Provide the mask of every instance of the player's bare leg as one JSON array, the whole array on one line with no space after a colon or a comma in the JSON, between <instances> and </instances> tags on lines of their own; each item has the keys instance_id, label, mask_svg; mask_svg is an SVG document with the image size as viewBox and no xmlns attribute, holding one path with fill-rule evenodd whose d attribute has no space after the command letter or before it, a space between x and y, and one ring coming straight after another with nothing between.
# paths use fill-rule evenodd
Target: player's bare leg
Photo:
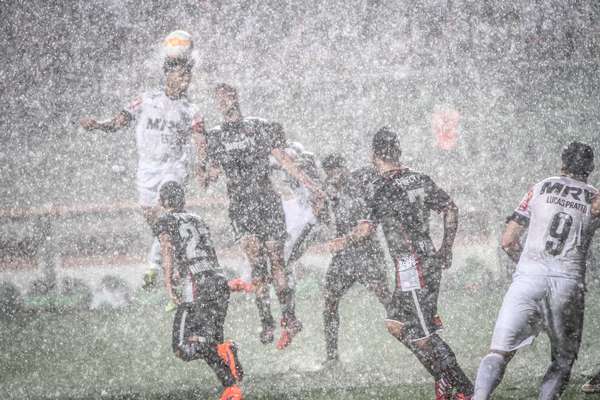
<instances>
[{"instance_id":1,"label":"player's bare leg","mask_svg":"<svg viewBox=\"0 0 600 400\"><path fill-rule=\"evenodd\" d=\"M155 238L155 243L152 244L148 257L150 265L150 268L145 271L143 279L143 288L148 290L156 287L159 274L160 273L159 264L155 264L155 259L160 260L160 246ZM151 228L156 222L159 215L159 207L150 207L142 206L142 213L146 222ZM174 309L174 304L170 304L167 306L169 310Z\"/></svg>"},{"instance_id":2,"label":"player's bare leg","mask_svg":"<svg viewBox=\"0 0 600 400\"><path fill-rule=\"evenodd\" d=\"M270 298L269 275L268 261L261 247L261 243L257 237L252 235L242 238L241 242L243 250L247 258L252 270L254 293L255 291L255 302L258 310L261 323L261 332L259 336L262 343L267 344L273 342L275 325L270 306Z\"/></svg>"},{"instance_id":3,"label":"player's bare leg","mask_svg":"<svg viewBox=\"0 0 600 400\"><path fill-rule=\"evenodd\" d=\"M281 322L282 332L281 337L277 344L278 349L282 349L288 346L291 342L292 338L302 330L302 323L296 318L295 311L295 306L294 291L290 284L285 266L284 255L284 245L283 241L269 241L264 243L271 265L271 272L277 295L280 304L282 316Z\"/></svg>"}]
</instances>

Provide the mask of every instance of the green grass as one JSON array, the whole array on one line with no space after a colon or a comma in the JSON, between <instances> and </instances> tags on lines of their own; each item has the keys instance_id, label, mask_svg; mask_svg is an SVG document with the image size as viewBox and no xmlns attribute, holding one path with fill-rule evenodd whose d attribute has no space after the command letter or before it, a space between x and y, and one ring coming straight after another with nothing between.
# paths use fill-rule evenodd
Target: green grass
<instances>
[{"instance_id":1,"label":"green grass","mask_svg":"<svg viewBox=\"0 0 600 400\"><path fill-rule=\"evenodd\" d=\"M217 379L202 361L184 363L173 356L170 346L172 314L164 312L162 293L137 292L132 306L123 311L70 311L61 313L43 312L31 313L21 320L0 325L0 399L76 399L83 398L106 399L217 399L220 391ZM320 370L324 354L321 314L320 278L308 276L299 284L297 300L298 313L306 328L287 351L278 351L272 346L261 346L257 336L259 325L253 300L245 295L234 295L230 308L225 334L241 344L240 356L246 371L244 386L249 399L431 399L433 395L431 379L408 351L387 334L383 326L383 308L361 287L353 288L344 299L341 308L340 346L342 362L338 371ZM472 291L444 288L440 297L440 308L446 327L443 336L453 348L468 375L473 378L480 359L486 353L496 315L506 286L498 283L494 288ZM549 360L548 341L541 335L532 347L522 350L512 362L495 399L537 399L537 388ZM564 398L571 399L583 398L577 388L598 365L599 294L594 286L588 293L584 340L569 389Z\"/></svg>"}]
</instances>

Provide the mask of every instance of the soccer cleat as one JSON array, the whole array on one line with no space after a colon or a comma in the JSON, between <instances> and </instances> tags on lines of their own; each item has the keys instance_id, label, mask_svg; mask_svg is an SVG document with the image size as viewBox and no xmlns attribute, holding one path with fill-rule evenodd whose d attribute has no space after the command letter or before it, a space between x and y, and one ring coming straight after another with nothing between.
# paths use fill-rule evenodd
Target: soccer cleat
<instances>
[{"instance_id":1,"label":"soccer cleat","mask_svg":"<svg viewBox=\"0 0 600 400\"><path fill-rule=\"evenodd\" d=\"M451 394L452 396L452 388L450 384L443 378L440 379L435 381L435 386L434 384L435 392L435 400L450 400L452 399Z\"/></svg>"},{"instance_id":2,"label":"soccer cleat","mask_svg":"<svg viewBox=\"0 0 600 400\"><path fill-rule=\"evenodd\" d=\"M158 273L155 269L150 269L144 274L143 279L143 283L142 288L145 290L149 290L153 289L157 287Z\"/></svg>"},{"instance_id":3,"label":"soccer cleat","mask_svg":"<svg viewBox=\"0 0 600 400\"><path fill-rule=\"evenodd\" d=\"M221 344L217 345L217 351L218 355L230 369L231 373L234 378L236 382L240 382L243 378L244 373L241 365L238 358L237 353L237 346L232 340L227 340Z\"/></svg>"},{"instance_id":4,"label":"soccer cleat","mask_svg":"<svg viewBox=\"0 0 600 400\"><path fill-rule=\"evenodd\" d=\"M289 320L285 319L281 319L281 325L282 329L280 338L276 345L277 349L282 350L289 346L291 344L292 340L302 329L302 324L300 320L296 319Z\"/></svg>"},{"instance_id":5,"label":"soccer cleat","mask_svg":"<svg viewBox=\"0 0 600 400\"><path fill-rule=\"evenodd\" d=\"M173 310L177 309L177 304L175 303L171 300L169 300L167 304L165 306L165 312L169 313L170 312L175 311Z\"/></svg>"},{"instance_id":6,"label":"soccer cleat","mask_svg":"<svg viewBox=\"0 0 600 400\"><path fill-rule=\"evenodd\" d=\"M323 370L327 370L334 371L339 368L340 364L340 362L339 357L328 357L326 360L321 363L321 367Z\"/></svg>"},{"instance_id":7,"label":"soccer cleat","mask_svg":"<svg viewBox=\"0 0 600 400\"><path fill-rule=\"evenodd\" d=\"M233 279L228 281L228 286L231 292L240 292L251 293L255 290L253 284L245 281L241 278L235 278Z\"/></svg>"},{"instance_id":8,"label":"soccer cleat","mask_svg":"<svg viewBox=\"0 0 600 400\"><path fill-rule=\"evenodd\" d=\"M268 344L272 343L274 340L274 326L270 325L263 325L262 329L259 335L259 339L261 343L265 345Z\"/></svg>"},{"instance_id":9,"label":"soccer cleat","mask_svg":"<svg viewBox=\"0 0 600 400\"><path fill-rule=\"evenodd\" d=\"M600 393L600 373L599 373L594 376L587 382L581 387L581 391L587 394Z\"/></svg>"},{"instance_id":10,"label":"soccer cleat","mask_svg":"<svg viewBox=\"0 0 600 400\"><path fill-rule=\"evenodd\" d=\"M233 385L226 388L225 389L220 398L220 400L243 400L243 394L241 390L238 386L234 385Z\"/></svg>"}]
</instances>

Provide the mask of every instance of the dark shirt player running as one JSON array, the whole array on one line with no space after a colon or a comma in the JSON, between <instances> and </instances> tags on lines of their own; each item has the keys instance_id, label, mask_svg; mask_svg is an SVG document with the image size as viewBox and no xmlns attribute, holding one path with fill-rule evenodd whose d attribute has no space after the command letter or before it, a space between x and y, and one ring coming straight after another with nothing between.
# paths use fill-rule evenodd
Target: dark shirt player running
<instances>
[{"instance_id":1,"label":"dark shirt player running","mask_svg":"<svg viewBox=\"0 0 600 400\"><path fill-rule=\"evenodd\" d=\"M334 253L326 273L325 282L325 308L323 314L327 357L324 366L332 366L339 360L338 347L339 314L338 310L340 301L346 292L357 282L366 286L368 290L375 294L380 303L386 307L389 302L390 296L385 269L385 260L383 250L375 235L371 235L354 242ZM367 218L369 214L365 197L367 180L366 175L374 176L373 168L350 171L346 164L346 160L339 154L331 154L324 159L321 164L326 176L326 190L329 208L333 217L338 237L347 234L361 221Z\"/></svg>"},{"instance_id":2,"label":"dark shirt player running","mask_svg":"<svg viewBox=\"0 0 600 400\"><path fill-rule=\"evenodd\" d=\"M452 248L457 228L458 209L448 195L434 183L430 177L403 166L400 161L401 151L397 135L388 128L382 128L375 134L372 144L372 160L379 176L374 182L368 205L371 220L361 222L349 233L331 242L331 248L343 248L372 234L377 226L381 224L391 258L395 264L396 284L387 312L386 325L389 332L412 351L422 364L435 379L436 399L470 399L473 392L472 384L459 366L452 350L436 333L441 326L437 311L437 305L442 269L450 267L452 258ZM429 218L432 210L443 215L444 225L444 235L440 249L436 251L429 234Z\"/></svg>"},{"instance_id":3,"label":"dark shirt player running","mask_svg":"<svg viewBox=\"0 0 600 400\"><path fill-rule=\"evenodd\" d=\"M222 395L221 400L243 400L241 389L236 385L243 378L243 372L237 356L236 344L229 340L224 340L223 326L227 312L230 293L226 279L222 273L211 239L208 227L200 217L184 210L185 200L183 187L175 181L163 183L159 192L159 201L165 213L160 216L153 228L155 235L159 238L164 271L164 281L168 295L177 306L172 333L172 343L174 354L185 362L203 358L214 371L225 389Z\"/></svg>"},{"instance_id":4,"label":"dark shirt player running","mask_svg":"<svg viewBox=\"0 0 600 400\"><path fill-rule=\"evenodd\" d=\"M227 191L229 199L229 213L233 227L251 266L257 305L262 325L260 340L264 345L273 341L274 325L268 298L270 280L274 283L282 314L281 325L282 331L276 348L282 349L288 346L295 335L302 329L302 324L295 316L294 291L289 281L284 258L284 244L286 236L285 219L280 196L274 189L270 179L269 155L273 157L287 173L313 192L318 204L324 197L323 193L305 173L300 170L285 151L287 145L284 132L280 124L257 118L242 117L237 89L229 85L220 83L215 91L217 105L224 118L223 124L208 131L203 135L205 149L198 162L206 167L206 174L199 174L199 184L204 185L220 168L227 177Z\"/></svg>"}]
</instances>

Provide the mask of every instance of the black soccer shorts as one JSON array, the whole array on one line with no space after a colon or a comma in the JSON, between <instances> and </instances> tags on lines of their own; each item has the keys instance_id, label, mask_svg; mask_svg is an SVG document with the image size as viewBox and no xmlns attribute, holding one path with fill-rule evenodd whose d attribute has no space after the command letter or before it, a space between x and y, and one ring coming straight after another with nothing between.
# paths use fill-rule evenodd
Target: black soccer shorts
<instances>
[{"instance_id":1,"label":"black soccer shorts","mask_svg":"<svg viewBox=\"0 0 600 400\"><path fill-rule=\"evenodd\" d=\"M237 240L245 236L255 235L262 241L284 241L287 235L285 221L285 216L280 195L271 189L266 189L255 193L246 195L241 198L234 198L230 199L229 214Z\"/></svg>"},{"instance_id":2,"label":"black soccer shorts","mask_svg":"<svg viewBox=\"0 0 600 400\"><path fill-rule=\"evenodd\" d=\"M385 264L383 254L379 253L375 249L355 248L349 248L334 255L331 261L325 277L325 290L334 296L339 297L343 296L357 281L367 287L383 286L387 285L386 280L386 274L383 268Z\"/></svg>"},{"instance_id":3,"label":"black soccer shorts","mask_svg":"<svg viewBox=\"0 0 600 400\"><path fill-rule=\"evenodd\" d=\"M405 291L400 288L398 283L393 293L391 301L387 308L387 320L399 322L403 325L406 337L410 340L417 340L427 338L442 328L441 321L437 313L437 303L439 294L440 282L442 273L441 266L437 260L424 261L426 266L424 273L424 286L420 289Z\"/></svg>"},{"instance_id":4,"label":"black soccer shorts","mask_svg":"<svg viewBox=\"0 0 600 400\"><path fill-rule=\"evenodd\" d=\"M178 306L174 319L172 331L172 341L173 351L176 352L179 345L186 342L189 337L196 336L203 338L202 341L207 344L218 344L224 342L224 324L227 312L230 294L226 278L221 274L210 271L206 271L203 281L206 283L198 289L198 296L197 300L191 303L184 303Z\"/></svg>"}]
</instances>

